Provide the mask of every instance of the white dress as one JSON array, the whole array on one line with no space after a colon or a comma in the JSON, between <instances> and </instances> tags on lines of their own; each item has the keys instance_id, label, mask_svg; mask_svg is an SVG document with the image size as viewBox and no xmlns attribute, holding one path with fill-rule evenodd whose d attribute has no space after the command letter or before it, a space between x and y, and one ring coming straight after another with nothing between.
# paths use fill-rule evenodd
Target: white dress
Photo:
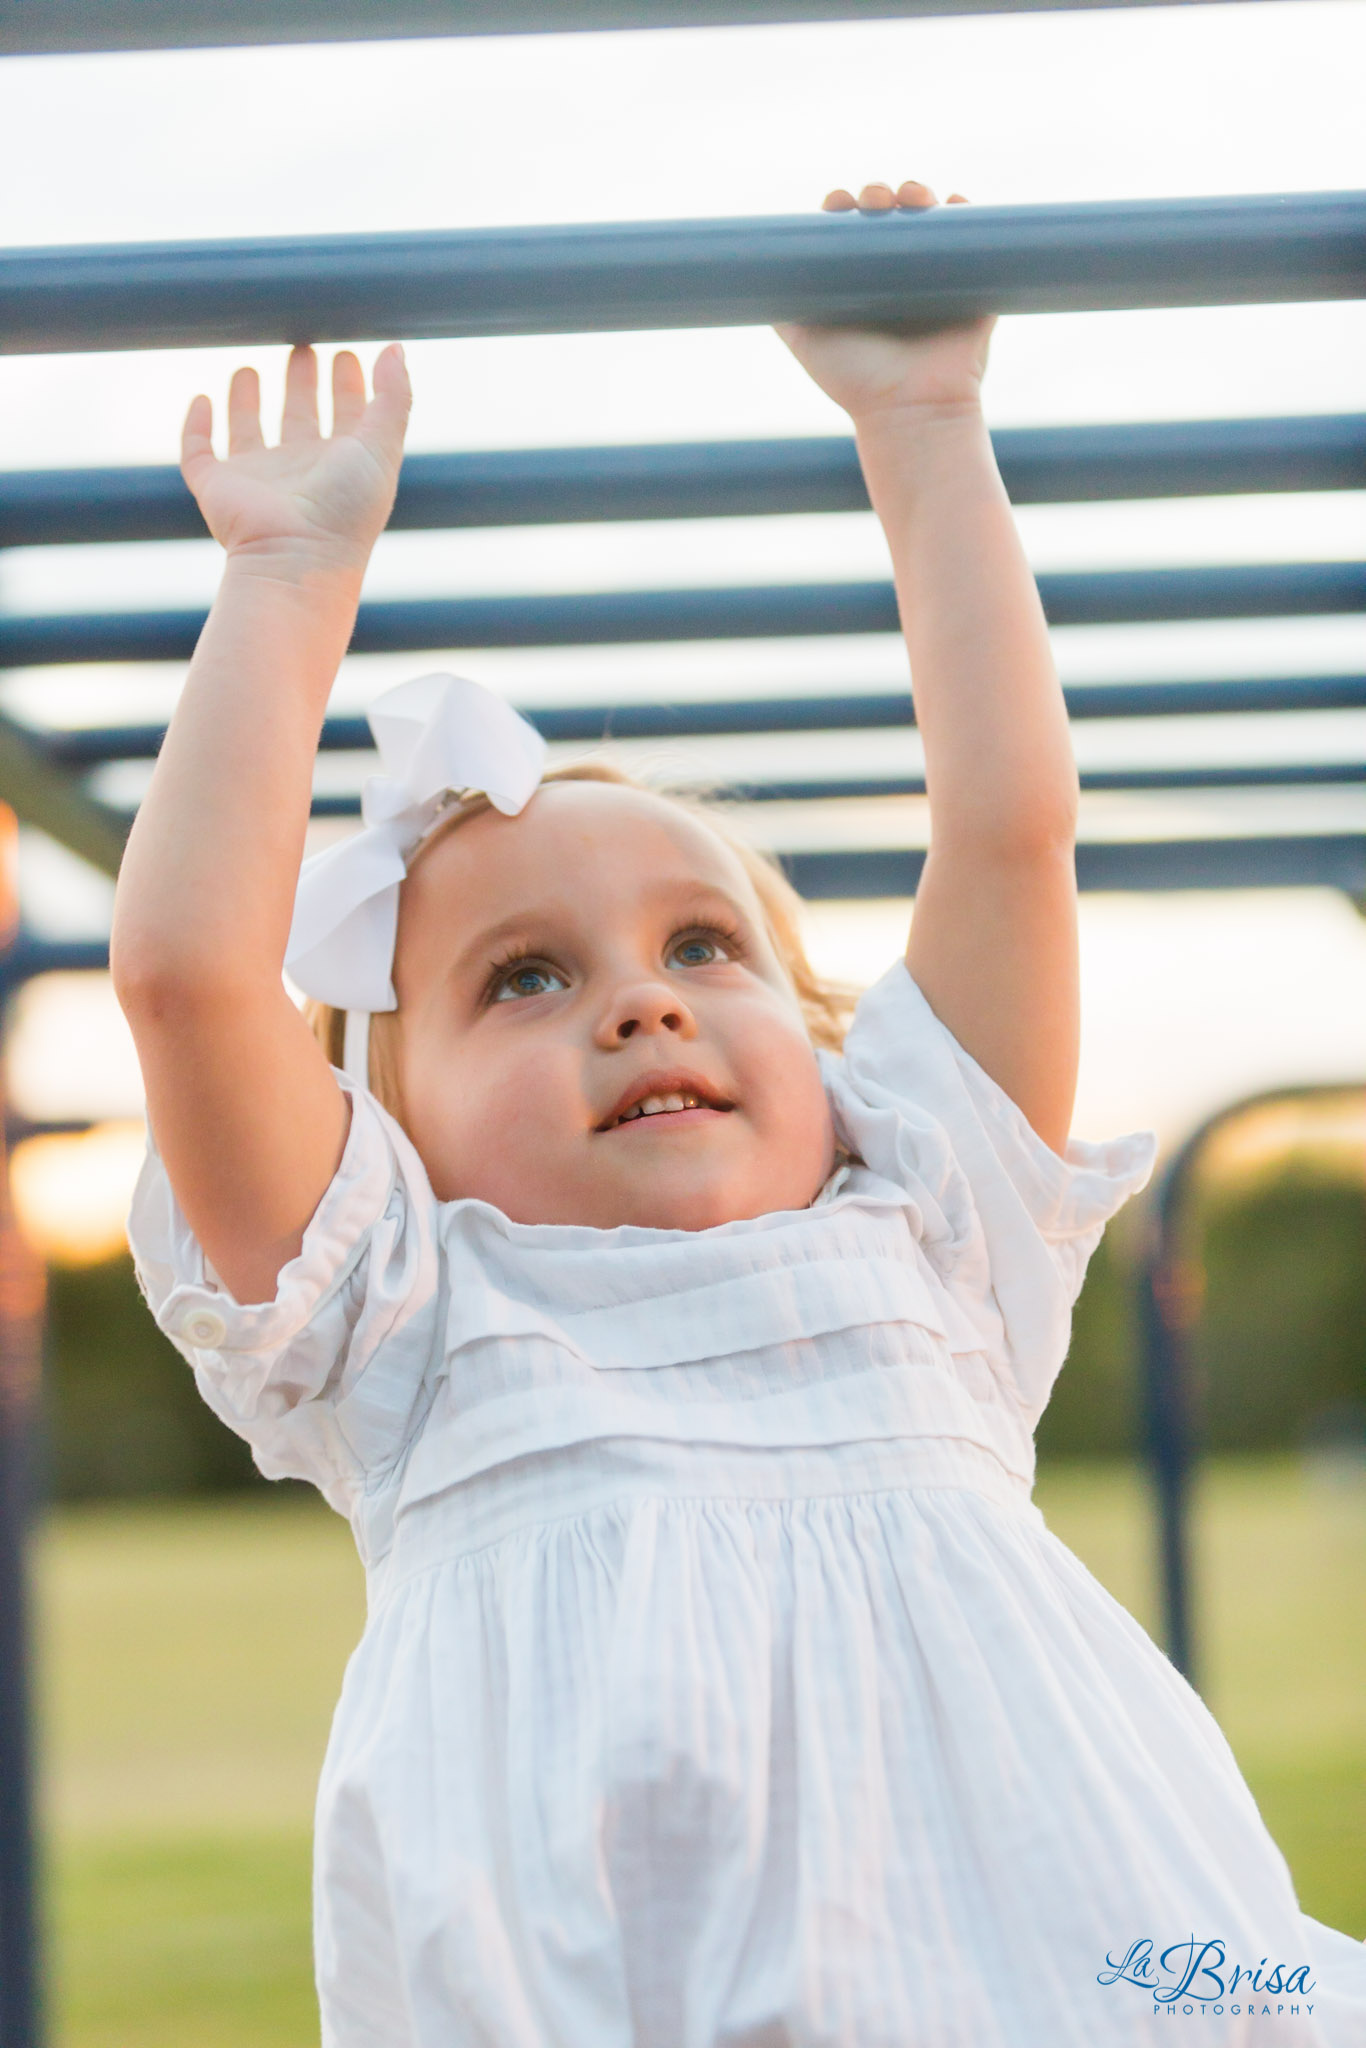
<instances>
[{"instance_id":1,"label":"white dress","mask_svg":"<svg viewBox=\"0 0 1366 2048\"><path fill-rule=\"evenodd\" d=\"M1150 1174L1155 1146L1147 1134L1052 1153L942 1025L899 963L862 1001L843 1058L820 1056L840 1135L856 1157L809 1207L697 1231L516 1225L480 1201L439 1203L399 1126L359 1090L343 1162L272 1302L242 1307L215 1281L150 1154L129 1226L144 1291L217 1413L250 1441L263 1473L308 1477L351 1522L368 1575L368 1624L345 1677L318 1793L314 1940L325 2048L1118 2048L1170 2040L1366 2048L1366 1946L1307 1918L1216 1722L1162 1653L1047 1527L1032 1499L1033 1430L1067 1350L1071 1305L1106 1220Z\"/></svg>"}]
</instances>

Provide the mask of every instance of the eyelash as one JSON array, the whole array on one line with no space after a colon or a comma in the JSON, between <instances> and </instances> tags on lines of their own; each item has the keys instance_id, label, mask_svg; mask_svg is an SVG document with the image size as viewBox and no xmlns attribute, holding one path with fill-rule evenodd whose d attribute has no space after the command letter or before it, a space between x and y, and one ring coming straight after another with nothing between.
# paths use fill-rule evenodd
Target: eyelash
<instances>
[{"instance_id":1,"label":"eyelash","mask_svg":"<svg viewBox=\"0 0 1366 2048\"><path fill-rule=\"evenodd\" d=\"M522 965L553 966L547 958L527 948L515 948L495 959L491 964L484 992L484 1003L491 1003L510 974ZM716 921L679 928L670 939L668 951L672 952L678 945L693 937L703 937L720 941L733 957L738 957L744 949L744 941L738 928Z\"/></svg>"}]
</instances>

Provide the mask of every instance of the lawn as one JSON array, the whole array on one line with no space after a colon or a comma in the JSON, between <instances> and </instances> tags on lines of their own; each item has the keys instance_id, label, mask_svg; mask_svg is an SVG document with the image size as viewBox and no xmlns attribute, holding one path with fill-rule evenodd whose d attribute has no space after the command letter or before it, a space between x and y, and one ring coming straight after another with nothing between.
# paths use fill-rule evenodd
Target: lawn
<instances>
[{"instance_id":1,"label":"lawn","mask_svg":"<svg viewBox=\"0 0 1366 2048\"><path fill-rule=\"evenodd\" d=\"M70 1510L52 1516L38 1548L38 1596L52 2041L66 2048L302 2048L318 2039L308 1952L309 1829L313 1789L343 1664L363 1621L363 1582L345 1525L310 1498L246 1496L221 1503ZM1328 1483L1291 1460L1228 1459L1207 1466L1198 1487L1196 1617L1202 1655L1200 1683L1291 1866L1306 1911L1357 1936L1366 1936L1366 1619L1361 1589L1366 1550L1366 1484ZM1036 1495L1053 1529L1154 1633L1150 1512L1141 1476L1124 1468L1061 1466L1042 1475Z\"/></svg>"}]
</instances>

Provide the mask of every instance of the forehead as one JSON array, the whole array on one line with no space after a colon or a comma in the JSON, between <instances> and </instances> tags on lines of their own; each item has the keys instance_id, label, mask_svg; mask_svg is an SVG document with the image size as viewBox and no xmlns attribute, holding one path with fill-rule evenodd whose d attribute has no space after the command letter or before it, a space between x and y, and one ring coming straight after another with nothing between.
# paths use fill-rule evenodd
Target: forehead
<instances>
[{"instance_id":1,"label":"forehead","mask_svg":"<svg viewBox=\"0 0 1366 2048\"><path fill-rule=\"evenodd\" d=\"M416 863L403 888L404 927L439 905L447 928L453 911L460 924L486 924L525 909L583 910L591 900L600 912L651 896L719 889L758 919L763 913L741 858L705 821L645 790L594 781L564 781L543 785L515 819L486 811L453 829Z\"/></svg>"}]
</instances>

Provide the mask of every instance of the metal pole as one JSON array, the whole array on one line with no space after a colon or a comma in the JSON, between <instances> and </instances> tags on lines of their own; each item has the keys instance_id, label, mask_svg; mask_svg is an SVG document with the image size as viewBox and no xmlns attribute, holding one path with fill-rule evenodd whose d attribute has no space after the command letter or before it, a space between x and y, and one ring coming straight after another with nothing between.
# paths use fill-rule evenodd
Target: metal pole
<instances>
[{"instance_id":1,"label":"metal pole","mask_svg":"<svg viewBox=\"0 0 1366 2048\"><path fill-rule=\"evenodd\" d=\"M904 17L1162 4L1160 0L391 0L382 10L367 0L223 0L47 0L0 0L0 53L21 54L467 36L895 19Z\"/></svg>"},{"instance_id":2,"label":"metal pole","mask_svg":"<svg viewBox=\"0 0 1366 2048\"><path fill-rule=\"evenodd\" d=\"M915 725L914 701L903 691L886 690L872 695L845 693L786 698L702 700L690 703L645 702L520 708L547 740L560 743L674 739L749 734L909 728ZM1366 708L1366 674L1315 677L1064 686L1069 718L1085 720ZM87 767L111 760L155 759L165 736L164 724L52 729L32 737L52 761L71 767ZM337 715L326 720L318 745L321 752L370 752L374 739L364 717Z\"/></svg>"},{"instance_id":3,"label":"metal pole","mask_svg":"<svg viewBox=\"0 0 1366 2048\"><path fill-rule=\"evenodd\" d=\"M1215 1112L1191 1134L1167 1164L1154 1189L1146 1247L1139 1277L1142 1393L1146 1445L1158 1509L1158 1557L1161 1603L1168 1656L1193 1685L1197 1666L1191 1608L1189 1510L1196 1433L1189 1341L1203 1307L1205 1279L1201 1246L1192 1242L1188 1197L1207 1144L1226 1125L1249 1112L1274 1104L1311 1100L1359 1091L1360 1083L1344 1082L1282 1087L1244 1098ZM1366 898L1366 865L1353 896Z\"/></svg>"},{"instance_id":4,"label":"metal pole","mask_svg":"<svg viewBox=\"0 0 1366 2048\"><path fill-rule=\"evenodd\" d=\"M389 530L409 530L867 510L869 502L853 438L819 435L799 438L413 454L405 457ZM1366 488L1366 416L1353 414L996 429L990 438L1012 503L1068 503L1227 493L1316 491ZM178 469L170 466L0 472L0 547L205 537L207 530Z\"/></svg>"},{"instance_id":5,"label":"metal pole","mask_svg":"<svg viewBox=\"0 0 1366 2048\"><path fill-rule=\"evenodd\" d=\"M1167 1173L1157 1192L1148 1251L1140 1277L1140 1324L1142 1339L1144 1414L1151 1474L1157 1497L1159 1585L1167 1655L1193 1686L1197 1684L1189 1595L1189 1476L1191 1455L1188 1368L1184 1339L1200 1271L1181 1262L1173 1244L1173 1193L1184 1153Z\"/></svg>"},{"instance_id":6,"label":"metal pole","mask_svg":"<svg viewBox=\"0 0 1366 2048\"><path fill-rule=\"evenodd\" d=\"M351 644L354 654L473 648L567 646L884 633L899 631L898 605L891 581L821 583L399 600L361 603ZM1315 615L1366 611L1366 564L1331 561L1170 569L1040 573L1036 580L1046 617L1053 626ZM188 661L204 625L203 610L6 616L0 619L0 668L129 661Z\"/></svg>"},{"instance_id":7,"label":"metal pole","mask_svg":"<svg viewBox=\"0 0 1366 2048\"><path fill-rule=\"evenodd\" d=\"M33 1435L39 1380L44 1275L40 1261L18 1231L11 1203L3 1124L0 1116L0 2048L39 2048L41 2035L29 1703L25 1543L34 1490ZM0 837L7 853L3 940L11 947L18 927L12 875L17 827L12 811L0 814ZM0 1001L9 992L7 976L0 969Z\"/></svg>"},{"instance_id":8,"label":"metal pole","mask_svg":"<svg viewBox=\"0 0 1366 2048\"><path fill-rule=\"evenodd\" d=\"M1366 293L1366 192L1315 193L1025 206L956 206L909 211L526 227L319 238L8 249L0 267L0 352L30 353L759 325L793 320L917 329L993 313L1071 312L1352 298Z\"/></svg>"}]
</instances>

